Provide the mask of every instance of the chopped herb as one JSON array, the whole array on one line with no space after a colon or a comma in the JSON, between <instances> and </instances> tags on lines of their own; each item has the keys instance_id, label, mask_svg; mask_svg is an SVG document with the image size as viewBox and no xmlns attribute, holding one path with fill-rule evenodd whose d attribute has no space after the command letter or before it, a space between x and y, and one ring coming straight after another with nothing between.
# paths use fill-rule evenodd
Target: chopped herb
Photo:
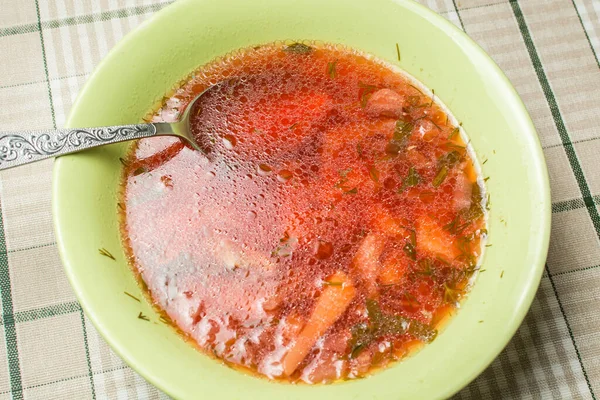
<instances>
[{"instance_id":1,"label":"chopped herb","mask_svg":"<svg viewBox=\"0 0 600 400\"><path fill-rule=\"evenodd\" d=\"M337 63L338 61L336 60L332 62L330 62L328 63L327 68L327 72L328 76L332 79L335 79L337 75L337 68L336 70Z\"/></svg>"},{"instance_id":2,"label":"chopped herb","mask_svg":"<svg viewBox=\"0 0 600 400\"><path fill-rule=\"evenodd\" d=\"M479 320L478 323L483 323L484 321L483 320Z\"/></svg>"},{"instance_id":3,"label":"chopped herb","mask_svg":"<svg viewBox=\"0 0 600 400\"><path fill-rule=\"evenodd\" d=\"M116 260L114 256L107 250L104 248L102 248L98 250L100 254L113 260Z\"/></svg>"},{"instance_id":4,"label":"chopped herb","mask_svg":"<svg viewBox=\"0 0 600 400\"><path fill-rule=\"evenodd\" d=\"M388 314L384 314L381 310L377 301L370 299L366 299L366 305L369 323L360 323L351 327L351 336L349 343L351 351L349 357L351 359L355 358L374 341L383 336L392 335L401 335L407 333L417 339L427 343L431 342L437 335L437 330L428 325L424 324L419 321L398 315Z\"/></svg>"},{"instance_id":5,"label":"chopped herb","mask_svg":"<svg viewBox=\"0 0 600 400\"><path fill-rule=\"evenodd\" d=\"M294 43L289 45L284 48L284 51L295 54L308 54L312 52L314 50L313 47L306 45L302 43Z\"/></svg>"},{"instance_id":6,"label":"chopped herb","mask_svg":"<svg viewBox=\"0 0 600 400\"><path fill-rule=\"evenodd\" d=\"M129 165L130 164L121 157L119 157L119 160L124 167L128 167Z\"/></svg>"},{"instance_id":7,"label":"chopped herb","mask_svg":"<svg viewBox=\"0 0 600 400\"><path fill-rule=\"evenodd\" d=\"M371 166L369 169L369 173L372 180L377 183L379 182L379 171L374 167L376 166Z\"/></svg>"},{"instance_id":8,"label":"chopped herb","mask_svg":"<svg viewBox=\"0 0 600 400\"><path fill-rule=\"evenodd\" d=\"M138 302L141 302L140 299L134 296L127 292L124 292L124 294L130 297Z\"/></svg>"},{"instance_id":9,"label":"chopped herb","mask_svg":"<svg viewBox=\"0 0 600 400\"><path fill-rule=\"evenodd\" d=\"M491 198L489 193L488 192L487 196L485 208L489 211L490 210Z\"/></svg>"},{"instance_id":10,"label":"chopped herb","mask_svg":"<svg viewBox=\"0 0 600 400\"><path fill-rule=\"evenodd\" d=\"M490 178L491 177L486 177L485 179L484 177L484 182L487 182Z\"/></svg>"},{"instance_id":11,"label":"chopped herb","mask_svg":"<svg viewBox=\"0 0 600 400\"><path fill-rule=\"evenodd\" d=\"M357 152L360 158L362 158L363 154L363 151L362 146L359 142L356 146Z\"/></svg>"},{"instance_id":12,"label":"chopped herb","mask_svg":"<svg viewBox=\"0 0 600 400\"><path fill-rule=\"evenodd\" d=\"M118 202L117 205L119 209L123 210L125 209L122 203Z\"/></svg>"},{"instance_id":13,"label":"chopped herb","mask_svg":"<svg viewBox=\"0 0 600 400\"><path fill-rule=\"evenodd\" d=\"M492 244L486 244L485 247L487 248L488 247L492 247Z\"/></svg>"},{"instance_id":14,"label":"chopped herb","mask_svg":"<svg viewBox=\"0 0 600 400\"><path fill-rule=\"evenodd\" d=\"M170 320L164 316L161 315L159 318L160 321L166 324L170 324Z\"/></svg>"},{"instance_id":15,"label":"chopped herb","mask_svg":"<svg viewBox=\"0 0 600 400\"><path fill-rule=\"evenodd\" d=\"M411 187L418 185L421 181L421 177L420 176L416 170L415 167L410 167L408 173L407 177L403 180L402 188L398 191L403 192L406 188Z\"/></svg>"},{"instance_id":16,"label":"chopped herb","mask_svg":"<svg viewBox=\"0 0 600 400\"><path fill-rule=\"evenodd\" d=\"M482 163L482 165L485 165L488 161L487 157Z\"/></svg>"},{"instance_id":17,"label":"chopped herb","mask_svg":"<svg viewBox=\"0 0 600 400\"><path fill-rule=\"evenodd\" d=\"M400 44L396 43L396 47L397 57L398 61L401 61L401 55L399 45Z\"/></svg>"},{"instance_id":18,"label":"chopped herb","mask_svg":"<svg viewBox=\"0 0 600 400\"><path fill-rule=\"evenodd\" d=\"M403 120L399 120L396 122L395 129L393 135L393 140L402 144L404 144L411 134L414 127L414 125L410 123L404 122Z\"/></svg>"},{"instance_id":19,"label":"chopped herb","mask_svg":"<svg viewBox=\"0 0 600 400\"><path fill-rule=\"evenodd\" d=\"M486 271L486 269L481 269L480 268L479 273L482 273Z\"/></svg>"},{"instance_id":20,"label":"chopped herb","mask_svg":"<svg viewBox=\"0 0 600 400\"><path fill-rule=\"evenodd\" d=\"M420 89L415 86L411 84L408 85L410 86L416 90L420 93L423 94L423 93Z\"/></svg>"},{"instance_id":21,"label":"chopped herb","mask_svg":"<svg viewBox=\"0 0 600 400\"><path fill-rule=\"evenodd\" d=\"M406 243L404 247L403 246L403 250L405 253L411 260L416 261L416 251L415 246L411 243Z\"/></svg>"},{"instance_id":22,"label":"chopped herb","mask_svg":"<svg viewBox=\"0 0 600 400\"><path fill-rule=\"evenodd\" d=\"M419 268L420 269L415 271L415 272L420 275L432 276L434 274L434 270L433 270L431 261L427 259L421 259L417 264Z\"/></svg>"},{"instance_id":23,"label":"chopped herb","mask_svg":"<svg viewBox=\"0 0 600 400\"><path fill-rule=\"evenodd\" d=\"M452 140L460 131L459 127L454 128L453 130L448 137L448 140Z\"/></svg>"},{"instance_id":24,"label":"chopped herb","mask_svg":"<svg viewBox=\"0 0 600 400\"><path fill-rule=\"evenodd\" d=\"M502 270L500 276L500 278L503 278L504 272L504 270Z\"/></svg>"},{"instance_id":25,"label":"chopped herb","mask_svg":"<svg viewBox=\"0 0 600 400\"><path fill-rule=\"evenodd\" d=\"M367 103L368 97L371 93L377 90L378 88L377 86L365 84L361 82L359 82L359 88L361 88L360 102L361 108L365 108Z\"/></svg>"},{"instance_id":26,"label":"chopped herb","mask_svg":"<svg viewBox=\"0 0 600 400\"><path fill-rule=\"evenodd\" d=\"M470 225L471 221L469 220L463 223L461 223L461 215L457 214L453 220L449 223L443 226L443 229L455 235L460 233L461 232Z\"/></svg>"},{"instance_id":27,"label":"chopped herb","mask_svg":"<svg viewBox=\"0 0 600 400\"><path fill-rule=\"evenodd\" d=\"M149 171L144 167L138 167L133 173L134 176L137 176L143 173L145 173Z\"/></svg>"},{"instance_id":28,"label":"chopped herb","mask_svg":"<svg viewBox=\"0 0 600 400\"><path fill-rule=\"evenodd\" d=\"M456 289L454 289L450 287L446 284L444 284L444 302L448 303L449 304L456 305L460 299L460 291Z\"/></svg>"},{"instance_id":29,"label":"chopped herb","mask_svg":"<svg viewBox=\"0 0 600 400\"><path fill-rule=\"evenodd\" d=\"M299 123L295 123L293 124L287 129L292 130L298 125L298 124Z\"/></svg>"},{"instance_id":30,"label":"chopped herb","mask_svg":"<svg viewBox=\"0 0 600 400\"><path fill-rule=\"evenodd\" d=\"M433 120L429 118L424 118L427 120L431 122L437 129L441 131L443 129L438 125L433 121Z\"/></svg>"},{"instance_id":31,"label":"chopped herb","mask_svg":"<svg viewBox=\"0 0 600 400\"><path fill-rule=\"evenodd\" d=\"M447 266L450 266L450 263L446 260L442 259L444 258L436 257L436 260L441 263Z\"/></svg>"},{"instance_id":32,"label":"chopped herb","mask_svg":"<svg viewBox=\"0 0 600 400\"><path fill-rule=\"evenodd\" d=\"M151 320L140 311L140 313L138 315L138 319L140 319L145 321L149 321Z\"/></svg>"},{"instance_id":33,"label":"chopped herb","mask_svg":"<svg viewBox=\"0 0 600 400\"><path fill-rule=\"evenodd\" d=\"M435 93L434 89L432 89L432 93L431 102L429 106L430 108L433 105L435 97Z\"/></svg>"},{"instance_id":34,"label":"chopped herb","mask_svg":"<svg viewBox=\"0 0 600 400\"><path fill-rule=\"evenodd\" d=\"M357 194L358 191L356 187L352 189L344 192L344 194Z\"/></svg>"},{"instance_id":35,"label":"chopped herb","mask_svg":"<svg viewBox=\"0 0 600 400\"><path fill-rule=\"evenodd\" d=\"M434 187L438 187L443 183L447 176L448 172L448 167L444 164L439 170L437 174L433 180L432 183Z\"/></svg>"}]
</instances>

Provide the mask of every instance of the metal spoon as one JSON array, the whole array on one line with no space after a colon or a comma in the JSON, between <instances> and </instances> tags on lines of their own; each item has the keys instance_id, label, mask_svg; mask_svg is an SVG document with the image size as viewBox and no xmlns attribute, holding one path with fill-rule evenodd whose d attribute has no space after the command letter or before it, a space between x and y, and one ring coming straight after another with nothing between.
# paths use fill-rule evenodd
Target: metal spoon
<instances>
[{"instance_id":1,"label":"metal spoon","mask_svg":"<svg viewBox=\"0 0 600 400\"><path fill-rule=\"evenodd\" d=\"M206 89L195 98L188 106L178 121L170 123L156 123L114 126L87 128L82 128L47 130L32 130L0 132L0 170L6 169L42 160L48 158L73 153L100 146L126 141L156 136L174 136L184 139L197 150L201 150L190 131L190 115L192 111L202 98L208 93L214 92L226 86L231 81L223 81Z\"/></svg>"}]
</instances>

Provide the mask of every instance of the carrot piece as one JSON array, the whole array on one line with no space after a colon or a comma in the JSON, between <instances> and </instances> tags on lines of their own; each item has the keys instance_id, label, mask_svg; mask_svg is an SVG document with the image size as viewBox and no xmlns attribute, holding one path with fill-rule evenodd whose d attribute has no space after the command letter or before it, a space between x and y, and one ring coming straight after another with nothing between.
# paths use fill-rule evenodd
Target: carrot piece
<instances>
[{"instance_id":1,"label":"carrot piece","mask_svg":"<svg viewBox=\"0 0 600 400\"><path fill-rule=\"evenodd\" d=\"M369 297L371 297L377 293L377 286L376 281L379 274L380 264L379 259L384 249L385 241L384 237L370 232L363 240L358 249L355 255L352 263L353 267L359 272L366 287Z\"/></svg>"},{"instance_id":2,"label":"carrot piece","mask_svg":"<svg viewBox=\"0 0 600 400\"><path fill-rule=\"evenodd\" d=\"M456 244L455 239L450 233L446 231L433 220L429 217L424 217L419 223L417 227L417 253L422 251L451 263L458 257L461 253Z\"/></svg>"},{"instance_id":3,"label":"carrot piece","mask_svg":"<svg viewBox=\"0 0 600 400\"><path fill-rule=\"evenodd\" d=\"M391 285L400 283L405 274L407 267L408 261L405 255L395 255L386 259L383 263L383 265L379 274L379 282L383 285Z\"/></svg>"},{"instance_id":4,"label":"carrot piece","mask_svg":"<svg viewBox=\"0 0 600 400\"><path fill-rule=\"evenodd\" d=\"M289 376L293 373L308 354L316 342L335 322L344 312L354 297L356 291L350 280L346 274L342 272L337 272L328 280L328 284L323 291L317 301L314 309L308 321L292 345L289 351L284 358L282 363L285 374Z\"/></svg>"}]
</instances>

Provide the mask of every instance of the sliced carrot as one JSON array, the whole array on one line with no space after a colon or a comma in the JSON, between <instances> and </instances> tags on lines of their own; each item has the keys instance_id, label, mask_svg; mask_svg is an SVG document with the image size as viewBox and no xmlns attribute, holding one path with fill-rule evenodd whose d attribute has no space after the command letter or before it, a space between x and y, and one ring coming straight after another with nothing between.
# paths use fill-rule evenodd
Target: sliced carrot
<instances>
[{"instance_id":1,"label":"sliced carrot","mask_svg":"<svg viewBox=\"0 0 600 400\"><path fill-rule=\"evenodd\" d=\"M372 219L372 224L379 230L383 232L387 235L401 235L407 238L410 234L410 230L402 226L396 219L392 217L387 209L383 207L374 207L372 212L373 216Z\"/></svg>"},{"instance_id":2,"label":"sliced carrot","mask_svg":"<svg viewBox=\"0 0 600 400\"><path fill-rule=\"evenodd\" d=\"M392 285L401 282L404 275L406 271L408 262L404 254L400 255L397 254L384 260L383 265L379 274L379 280L380 284L385 285Z\"/></svg>"},{"instance_id":3,"label":"sliced carrot","mask_svg":"<svg viewBox=\"0 0 600 400\"><path fill-rule=\"evenodd\" d=\"M317 301L314 309L308 321L300 333L296 338L289 351L284 358L282 363L285 374L289 376L295 371L308 354L316 342L335 322L344 312L354 297L356 292L354 287L346 274L342 272L338 272L328 279L328 284L323 291Z\"/></svg>"},{"instance_id":4,"label":"sliced carrot","mask_svg":"<svg viewBox=\"0 0 600 400\"><path fill-rule=\"evenodd\" d=\"M380 265L379 258L383 251L385 243L385 237L374 233L369 233L363 240L358 249L352 263L353 268L358 271L367 289L369 297L371 297L376 294L377 290L376 280L379 274Z\"/></svg>"},{"instance_id":5,"label":"sliced carrot","mask_svg":"<svg viewBox=\"0 0 600 400\"><path fill-rule=\"evenodd\" d=\"M452 263L461 253L456 244L455 238L450 233L446 231L432 219L425 215L419 222L417 228L417 252L425 252L435 257L440 258L448 262Z\"/></svg>"}]
</instances>

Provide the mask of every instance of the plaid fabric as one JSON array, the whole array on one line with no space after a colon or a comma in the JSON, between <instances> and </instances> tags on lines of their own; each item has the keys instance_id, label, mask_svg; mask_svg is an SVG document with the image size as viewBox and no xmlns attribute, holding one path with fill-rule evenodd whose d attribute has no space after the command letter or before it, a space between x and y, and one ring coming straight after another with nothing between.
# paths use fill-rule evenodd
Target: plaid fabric
<instances>
[{"instance_id":1,"label":"plaid fabric","mask_svg":"<svg viewBox=\"0 0 600 400\"><path fill-rule=\"evenodd\" d=\"M480 377L457 395L457 399L514 399L547 398L596 400L600 395L600 163L600 112L600 0L420 0L424 4L443 15L478 41L504 70L524 100L537 127L548 162L553 194L553 225L549 258L541 286L526 320L506 349ZM132 371L107 346L84 315L67 282L56 249L50 210L52 160L0 173L0 297L2 309L0 324L0 399L158 399L167 397ZM95 66L122 36L171 1L167 0L0 0L0 129L62 127L75 95Z\"/></svg>"}]
</instances>

